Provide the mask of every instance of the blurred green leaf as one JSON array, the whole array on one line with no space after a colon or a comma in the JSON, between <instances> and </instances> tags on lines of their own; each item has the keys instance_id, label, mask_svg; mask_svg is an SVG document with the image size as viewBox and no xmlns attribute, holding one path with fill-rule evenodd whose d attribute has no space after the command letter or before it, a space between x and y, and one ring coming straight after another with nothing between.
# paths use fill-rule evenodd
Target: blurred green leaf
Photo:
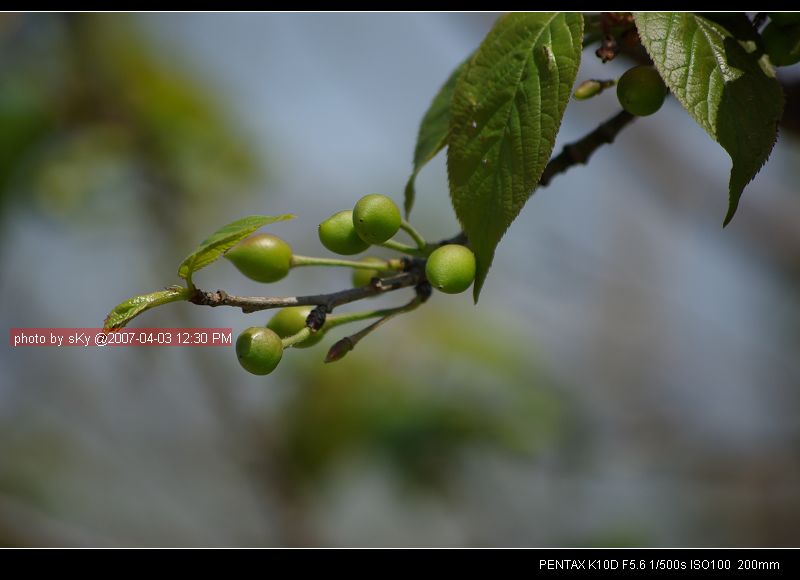
<instances>
[{"instance_id":1,"label":"blurred green leaf","mask_svg":"<svg viewBox=\"0 0 800 580\"><path fill-rule=\"evenodd\" d=\"M450 483L464 454L477 449L495 451L502 454L531 456L557 433L564 414L551 388L553 383L531 357L530 342L503 348L492 338L502 331L489 321L474 322L436 312L414 322L413 335L400 355L395 342L368 341L359 346L359 353L333 365L297 364L302 383L276 426L283 435L282 455L294 483L316 483L353 457L373 459L392 469L399 482L421 490L440 491ZM399 359L415 361L406 365Z\"/></svg>"},{"instance_id":2,"label":"blurred green leaf","mask_svg":"<svg viewBox=\"0 0 800 580\"><path fill-rule=\"evenodd\" d=\"M174 236L183 230L175 221L184 206L190 204L196 216L203 208L201 200L219 200L222 192L229 196L261 177L260 160L243 124L227 113L226 104L198 79L176 53L166 53L140 30L135 17L119 14L31 14L18 17L19 24L5 38L0 28L0 40L5 48L0 63L0 197L16 191L25 202L40 201L43 210L60 214L85 207L98 208L98 199L113 199L128 193L146 200L136 208L151 213L151 221ZM102 141L112 135L112 147L104 147ZM98 223L105 223L104 215L92 217ZM76 165L68 161L78 155ZM73 211L71 217L84 214Z\"/></svg>"},{"instance_id":3,"label":"blurred green leaf","mask_svg":"<svg viewBox=\"0 0 800 580\"><path fill-rule=\"evenodd\" d=\"M256 175L257 165L252 153L253 146L243 139L243 127L228 116L222 103L217 102L214 93L195 78L171 55L159 54L133 24L132 19L105 15L83 16L85 41L82 50L91 52L84 57L93 60L104 82L100 87L107 102L115 102L122 107L124 117L135 129L141 152L179 184L187 194L197 197L218 194L235 183L245 183Z\"/></svg>"},{"instance_id":4,"label":"blurred green leaf","mask_svg":"<svg viewBox=\"0 0 800 580\"><path fill-rule=\"evenodd\" d=\"M41 89L32 83L6 71L0 87L0 199L11 186L12 179L21 172L25 162L46 138L52 129L55 120Z\"/></svg>"}]
</instances>

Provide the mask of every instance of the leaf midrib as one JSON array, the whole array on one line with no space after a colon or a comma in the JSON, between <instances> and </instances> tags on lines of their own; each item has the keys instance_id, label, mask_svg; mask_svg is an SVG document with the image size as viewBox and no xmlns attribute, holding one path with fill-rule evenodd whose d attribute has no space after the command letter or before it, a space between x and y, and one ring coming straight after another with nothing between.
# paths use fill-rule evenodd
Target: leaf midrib
<instances>
[{"instance_id":1,"label":"leaf midrib","mask_svg":"<svg viewBox=\"0 0 800 580\"><path fill-rule=\"evenodd\" d=\"M513 105L519 93L522 77L524 72L533 56L533 50L546 29L549 28L553 21L560 15L557 11L542 25L533 40L530 46L530 50L526 51L526 57L523 62L515 79L515 88L512 96L508 101L511 105L506 113L503 125L503 135L498 141L489 145L487 149L482 151L480 157L481 159L489 153L494 147L501 147L508 141L509 121L515 109ZM491 219L484 213L485 217L481 221L481 229L486 232L489 229L487 224L496 223L497 204L492 204L492 214ZM500 174L496 168L493 175L488 175L481 180L475 189L478 191L483 185L487 178L494 177L496 187ZM470 175L474 175L475 171L482 164L480 159ZM491 115L490 120L494 119L495 115ZM498 151L498 159L501 157ZM539 125L541 130L541 119Z\"/></svg>"},{"instance_id":2,"label":"leaf midrib","mask_svg":"<svg viewBox=\"0 0 800 580\"><path fill-rule=\"evenodd\" d=\"M527 51L526 59L524 60L519 72L516 76L514 93L509 102L513 103L516 99L521 82L521 78L528 63L533 56L533 50ZM508 122L514 109L513 105L506 114L504 125L504 133L502 138L495 143L490 144L488 148L482 152L481 157L485 155L497 144L505 141L508 128ZM559 13L555 13L547 23L542 25L542 27L536 36L531 46L531 50L536 44L546 28L558 17ZM496 116L493 114L490 120Z\"/></svg>"}]
</instances>

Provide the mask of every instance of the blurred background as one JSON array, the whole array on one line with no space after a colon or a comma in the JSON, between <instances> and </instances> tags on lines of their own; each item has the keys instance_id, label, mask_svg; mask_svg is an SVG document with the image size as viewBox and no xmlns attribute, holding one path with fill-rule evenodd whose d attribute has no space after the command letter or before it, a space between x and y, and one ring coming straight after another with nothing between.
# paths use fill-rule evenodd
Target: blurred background
<instances>
[{"instance_id":1,"label":"blurred background","mask_svg":"<svg viewBox=\"0 0 800 580\"><path fill-rule=\"evenodd\" d=\"M478 307L468 295L435 295L425 307L386 325L335 366L321 363L332 338L309 350L288 350L278 371L265 378L246 374L229 348L2 348L0 360L0 546L796 546L800 541L800 205L796 99L771 159L746 191L734 222L723 231L730 161L672 98L657 115L636 121L586 166L574 168L532 198L501 244ZM328 255L316 238L316 224L371 191L402 199L420 118L451 70L482 41L496 14L234 14L48 15L1 14L0 19L0 320L2 327L99 327L106 313L121 300L177 282L176 266L205 235L241 215L297 213L298 219L269 228L304 255ZM335 291L349 286L349 272L306 268L267 288L245 279L224 259L196 275L198 286L244 294L290 295ZM431 240L458 232L447 193L443 154L420 173L412 222ZM244 327L265 323L270 316L179 303L145 313L133 326ZM557 146L580 137L619 109L613 90L591 101L570 103ZM629 66L621 58L603 66L587 49L578 80L616 77ZM409 299L397 292L369 303L389 306ZM795 67L781 71L786 86L799 87Z\"/></svg>"}]
</instances>

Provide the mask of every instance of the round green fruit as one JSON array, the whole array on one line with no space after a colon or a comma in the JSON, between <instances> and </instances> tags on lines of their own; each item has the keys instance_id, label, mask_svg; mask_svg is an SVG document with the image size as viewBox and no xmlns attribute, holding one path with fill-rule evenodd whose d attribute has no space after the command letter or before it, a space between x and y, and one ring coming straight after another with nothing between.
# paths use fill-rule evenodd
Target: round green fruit
<instances>
[{"instance_id":1,"label":"round green fruit","mask_svg":"<svg viewBox=\"0 0 800 580\"><path fill-rule=\"evenodd\" d=\"M270 234L253 234L228 251L225 255L242 274L255 281L266 283L278 281L286 276L291 268L292 258L292 249L287 243L278 237Z\"/></svg>"},{"instance_id":2,"label":"round green fruit","mask_svg":"<svg viewBox=\"0 0 800 580\"><path fill-rule=\"evenodd\" d=\"M369 284L373 278L392 275L394 272L383 271L368 269L359 269L353 268L351 276L353 287L360 287ZM359 260L360 262L367 263L383 264L386 261L376 257L365 257Z\"/></svg>"},{"instance_id":3,"label":"round green fruit","mask_svg":"<svg viewBox=\"0 0 800 580\"><path fill-rule=\"evenodd\" d=\"M392 199L384 195L376 194L370 194L361 198L356 204L353 211L353 223L359 237L370 244L381 244L392 238L396 234L400 227L402 219L399 209Z\"/></svg>"},{"instance_id":4,"label":"round green fruit","mask_svg":"<svg viewBox=\"0 0 800 580\"><path fill-rule=\"evenodd\" d=\"M474 280L476 271L476 264L475 257L472 251L466 247L461 245L450 244L441 247L432 252L428 258L426 266L426 275L428 280L433 287L445 293L452 294L460 293L467 290Z\"/></svg>"},{"instance_id":5,"label":"round green fruit","mask_svg":"<svg viewBox=\"0 0 800 580\"><path fill-rule=\"evenodd\" d=\"M319 238L324 247L332 252L343 255L350 255L359 253L364 251L368 248L370 244L362 239L357 233L353 221L353 212L350 210L343 210L333 215L321 223L318 230Z\"/></svg>"},{"instance_id":6,"label":"round green fruit","mask_svg":"<svg viewBox=\"0 0 800 580\"><path fill-rule=\"evenodd\" d=\"M283 348L281 338L273 331L264 327L249 327L238 336L235 347L238 360L242 367L249 372L256 375L266 375L272 372L277 366L282 358Z\"/></svg>"},{"instance_id":7,"label":"round green fruit","mask_svg":"<svg viewBox=\"0 0 800 580\"><path fill-rule=\"evenodd\" d=\"M647 116L653 114L661 108L667 93L667 89L657 70L651 66L637 66L626 71L619 80L617 84L617 97L622 107L628 112L637 116Z\"/></svg>"},{"instance_id":8,"label":"round green fruit","mask_svg":"<svg viewBox=\"0 0 800 580\"><path fill-rule=\"evenodd\" d=\"M800 25L794 25L782 27L772 21L762 32L762 38L766 52L769 56L771 63L776 66L790 66L800 61Z\"/></svg>"},{"instance_id":9,"label":"round green fruit","mask_svg":"<svg viewBox=\"0 0 800 580\"><path fill-rule=\"evenodd\" d=\"M306 320L312 309L310 305L284 308L278 311L271 319L266 327L273 331L281 338L287 338L296 334L306 327ZM313 346L322 340L324 332L320 330L311 335L310 337L302 342L294 344L294 348L305 348Z\"/></svg>"}]
</instances>

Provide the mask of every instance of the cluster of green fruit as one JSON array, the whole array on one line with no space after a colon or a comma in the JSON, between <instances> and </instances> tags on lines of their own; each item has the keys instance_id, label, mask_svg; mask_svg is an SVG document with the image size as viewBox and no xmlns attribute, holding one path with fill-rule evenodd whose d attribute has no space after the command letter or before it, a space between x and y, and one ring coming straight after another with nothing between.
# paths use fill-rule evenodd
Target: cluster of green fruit
<instances>
[{"instance_id":1,"label":"cluster of green fruit","mask_svg":"<svg viewBox=\"0 0 800 580\"><path fill-rule=\"evenodd\" d=\"M396 204L386 195L370 194L360 199L351 210L339 211L319 224L318 235L323 246L334 253L347 256L363 252L372 246L379 246L415 256L416 262L405 258L382 259L370 256L357 261L297 256L285 241L271 234L253 234L228 251L225 256L241 273L253 280L266 283L278 281L285 277L294 266L339 266L352 268L352 282L355 288L371 284L381 279L398 275L411 267L424 268L425 275L419 279L444 293L454 294L466 291L474 280L476 269L474 253L464 245L452 244L431 246L403 219ZM302 348L316 345L328 330L345 323L390 315L402 309L376 310L327 316L319 329L312 321L313 309L309 306L286 307L276 313L265 327L248 327L236 340L236 351L240 364L252 374L265 375L273 371L281 360L284 348L292 346ZM417 244L409 247L391 239L403 228Z\"/></svg>"}]
</instances>

